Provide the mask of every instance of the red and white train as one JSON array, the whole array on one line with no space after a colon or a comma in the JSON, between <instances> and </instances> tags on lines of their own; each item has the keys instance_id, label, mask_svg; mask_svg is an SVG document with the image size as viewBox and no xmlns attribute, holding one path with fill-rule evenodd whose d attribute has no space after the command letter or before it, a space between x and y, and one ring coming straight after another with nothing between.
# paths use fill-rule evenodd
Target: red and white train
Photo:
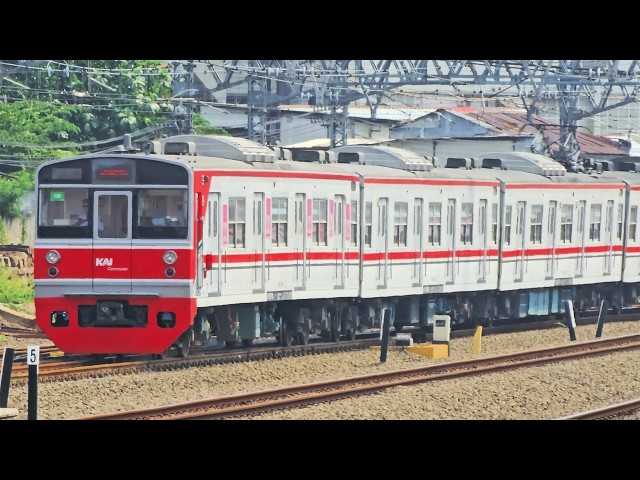
<instances>
[{"instance_id":1,"label":"red and white train","mask_svg":"<svg viewBox=\"0 0 640 480\"><path fill-rule=\"evenodd\" d=\"M171 347L186 357L191 346L207 342L212 335L229 344L276 336L283 345L307 342L311 333L331 339L354 338L362 329L379 328L386 308L397 331L407 326L430 328L435 313L450 313L453 323L488 323L563 312L567 298L581 309L598 306L605 298L616 311L637 303L640 278L640 237L637 227L640 202L640 176L623 161L603 173L568 173L560 164L544 156L524 153L484 154L474 158L427 159L409 151L387 147L344 146L325 152L274 149L236 137L181 135L147 143L143 151L123 148L121 152L93 154L46 162L37 169L37 230L34 245L36 323L63 352L81 354L151 354L165 357Z\"/></svg>"}]
</instances>

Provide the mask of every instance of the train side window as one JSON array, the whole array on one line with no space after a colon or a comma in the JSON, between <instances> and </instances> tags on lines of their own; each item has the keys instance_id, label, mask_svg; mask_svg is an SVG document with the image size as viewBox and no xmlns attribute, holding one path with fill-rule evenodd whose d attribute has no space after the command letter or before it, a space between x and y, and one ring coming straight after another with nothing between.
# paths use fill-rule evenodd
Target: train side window
<instances>
[{"instance_id":1,"label":"train side window","mask_svg":"<svg viewBox=\"0 0 640 480\"><path fill-rule=\"evenodd\" d=\"M637 214L638 207L633 205L630 209L630 213L629 230L628 239L634 241L635 243L636 239L637 216Z\"/></svg>"},{"instance_id":2,"label":"train side window","mask_svg":"<svg viewBox=\"0 0 640 480\"><path fill-rule=\"evenodd\" d=\"M491 235L491 240L493 244L497 244L498 224L498 206L497 202L492 204Z\"/></svg>"},{"instance_id":3,"label":"train side window","mask_svg":"<svg viewBox=\"0 0 640 480\"><path fill-rule=\"evenodd\" d=\"M354 246L358 246L358 218L357 201L351 201L350 204L350 244Z\"/></svg>"},{"instance_id":4,"label":"train side window","mask_svg":"<svg viewBox=\"0 0 640 480\"><path fill-rule=\"evenodd\" d=\"M572 241L573 210L573 204L563 204L561 210L560 240L563 243L571 243Z\"/></svg>"},{"instance_id":5,"label":"train side window","mask_svg":"<svg viewBox=\"0 0 640 480\"><path fill-rule=\"evenodd\" d=\"M440 203L429 203L428 208L428 244L432 246L441 246L441 228L442 218L441 214L442 204Z\"/></svg>"},{"instance_id":6,"label":"train side window","mask_svg":"<svg viewBox=\"0 0 640 480\"><path fill-rule=\"evenodd\" d=\"M549 243L552 244L554 243L555 231L556 219L556 215L557 201L550 201L549 204L548 227L547 232L548 230L549 238L550 238Z\"/></svg>"},{"instance_id":7,"label":"train side window","mask_svg":"<svg viewBox=\"0 0 640 480\"><path fill-rule=\"evenodd\" d=\"M313 245L317 245L319 246L327 244L327 199L313 199L312 226L312 233Z\"/></svg>"},{"instance_id":8,"label":"train side window","mask_svg":"<svg viewBox=\"0 0 640 480\"><path fill-rule=\"evenodd\" d=\"M505 210L504 231L503 238L504 245L511 245L511 238L512 216L512 206L506 206Z\"/></svg>"},{"instance_id":9,"label":"train side window","mask_svg":"<svg viewBox=\"0 0 640 480\"><path fill-rule=\"evenodd\" d=\"M387 234L387 205L382 203L381 208L381 218L380 222L381 232L381 236L386 236Z\"/></svg>"},{"instance_id":10,"label":"train side window","mask_svg":"<svg viewBox=\"0 0 640 480\"><path fill-rule=\"evenodd\" d=\"M295 207L295 235L299 236L303 235L304 231L304 223L303 225L304 217L304 209L303 211L304 203L304 194L296 194Z\"/></svg>"},{"instance_id":11,"label":"train side window","mask_svg":"<svg viewBox=\"0 0 640 480\"><path fill-rule=\"evenodd\" d=\"M623 204L619 204L618 206L617 219L617 230L616 234L617 240L622 240L623 224Z\"/></svg>"},{"instance_id":12,"label":"train side window","mask_svg":"<svg viewBox=\"0 0 640 480\"><path fill-rule=\"evenodd\" d=\"M600 241L601 220L601 216L602 204L595 204L590 206L590 219L589 240L594 241Z\"/></svg>"},{"instance_id":13,"label":"train side window","mask_svg":"<svg viewBox=\"0 0 640 480\"><path fill-rule=\"evenodd\" d=\"M372 246L372 202L366 202L365 206L364 225L364 240L365 246L370 247Z\"/></svg>"},{"instance_id":14,"label":"train side window","mask_svg":"<svg viewBox=\"0 0 640 480\"><path fill-rule=\"evenodd\" d=\"M460 240L462 245L469 245L473 243L473 203L462 203L461 208L461 220L460 218L461 229Z\"/></svg>"},{"instance_id":15,"label":"train side window","mask_svg":"<svg viewBox=\"0 0 640 480\"><path fill-rule=\"evenodd\" d=\"M262 200L258 200L258 201L254 203L256 210L255 223L254 227L257 231L257 235L260 236L262 235L262 227L263 221L262 216L263 212L262 205Z\"/></svg>"},{"instance_id":16,"label":"train side window","mask_svg":"<svg viewBox=\"0 0 640 480\"><path fill-rule=\"evenodd\" d=\"M245 245L245 225L246 221L245 202L245 198L229 198L229 218L228 225L229 237L228 248L243 248Z\"/></svg>"},{"instance_id":17,"label":"train side window","mask_svg":"<svg viewBox=\"0 0 640 480\"><path fill-rule=\"evenodd\" d=\"M605 232L610 234L612 230L613 222L613 207L614 203L611 199L607 203L606 215L605 222Z\"/></svg>"},{"instance_id":18,"label":"train side window","mask_svg":"<svg viewBox=\"0 0 640 480\"><path fill-rule=\"evenodd\" d=\"M587 201L581 200L578 205L578 213L577 230L579 237L578 241L583 243L584 239L584 235L580 235L584 233L585 220L585 216L586 202Z\"/></svg>"},{"instance_id":19,"label":"train side window","mask_svg":"<svg viewBox=\"0 0 640 480\"><path fill-rule=\"evenodd\" d=\"M485 199L481 199L480 201L479 220L479 232L482 240L484 237L486 229L486 218L487 200Z\"/></svg>"},{"instance_id":20,"label":"train side window","mask_svg":"<svg viewBox=\"0 0 640 480\"><path fill-rule=\"evenodd\" d=\"M519 202L517 203L516 226L516 236L520 239L524 238L524 218L525 202Z\"/></svg>"},{"instance_id":21,"label":"train side window","mask_svg":"<svg viewBox=\"0 0 640 480\"><path fill-rule=\"evenodd\" d=\"M418 237L422 231L422 199L416 198L414 200L415 205L414 210L414 215L413 234Z\"/></svg>"},{"instance_id":22,"label":"train side window","mask_svg":"<svg viewBox=\"0 0 640 480\"><path fill-rule=\"evenodd\" d=\"M543 210L543 205L532 205L531 209L530 224L530 240L532 244L540 244L542 241Z\"/></svg>"},{"instance_id":23,"label":"train side window","mask_svg":"<svg viewBox=\"0 0 640 480\"><path fill-rule=\"evenodd\" d=\"M277 246L287 246L288 222L287 223L288 215L288 198L272 198L272 245Z\"/></svg>"},{"instance_id":24,"label":"train side window","mask_svg":"<svg viewBox=\"0 0 640 480\"><path fill-rule=\"evenodd\" d=\"M408 215L408 202L394 203L394 233L393 242L395 246L407 246L407 241Z\"/></svg>"},{"instance_id":25,"label":"train side window","mask_svg":"<svg viewBox=\"0 0 640 480\"><path fill-rule=\"evenodd\" d=\"M218 202L217 200L213 202L213 216L212 214L213 222L213 236L216 237L218 233Z\"/></svg>"}]
</instances>

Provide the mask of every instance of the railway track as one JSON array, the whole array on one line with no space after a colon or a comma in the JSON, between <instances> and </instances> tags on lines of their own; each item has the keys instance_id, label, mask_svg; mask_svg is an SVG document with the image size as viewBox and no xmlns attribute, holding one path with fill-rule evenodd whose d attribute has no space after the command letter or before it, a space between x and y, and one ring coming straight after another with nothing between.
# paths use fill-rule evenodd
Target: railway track
<instances>
[{"instance_id":1,"label":"railway track","mask_svg":"<svg viewBox=\"0 0 640 480\"><path fill-rule=\"evenodd\" d=\"M639 411L640 409L640 397L632 400L582 412L559 418L556 420L609 420L630 415Z\"/></svg>"},{"instance_id":2,"label":"railway track","mask_svg":"<svg viewBox=\"0 0 640 480\"><path fill-rule=\"evenodd\" d=\"M120 419L125 420L140 419L147 420L162 419L223 419L233 417L248 417L271 411L329 402L344 398L362 395L370 395L389 388L426 382L444 380L498 372L525 367L536 366L594 356L621 352L640 348L640 335L635 334L600 340L498 356L408 369L274 389L154 408L119 412L79 418L77 420L89 420Z\"/></svg>"},{"instance_id":3,"label":"railway track","mask_svg":"<svg viewBox=\"0 0 640 480\"><path fill-rule=\"evenodd\" d=\"M321 343L310 345L286 347L272 346L256 348L226 349L209 350L205 349L193 350L188 358L170 358L163 360L144 358L137 360L133 357L119 358L115 357L100 361L94 359L70 357L40 363L38 371L38 382L54 382L87 378L103 377L108 375L131 374L147 371L170 371L196 367L202 367L220 364L236 363L288 357L295 356L314 355L359 350L379 344L379 339L372 339L335 343ZM11 379L17 386L28 382L28 366L23 364L13 366Z\"/></svg>"},{"instance_id":4,"label":"railway track","mask_svg":"<svg viewBox=\"0 0 640 480\"><path fill-rule=\"evenodd\" d=\"M314 355L358 350L380 345L379 332L368 334L361 334L355 341L328 342L319 338L314 338L306 345L281 346L276 342L266 342L242 348L221 346L209 347L193 347L188 358L176 358L172 357L162 360L157 360L148 355L135 355L102 357L75 355L66 355L54 346L40 346L39 382L52 382L102 377L110 375L129 374L146 371L166 371L220 364L233 363L297 356ZM483 328L483 336L565 327L559 320L549 319L542 321L505 324ZM27 383L29 377L26 362L26 348L16 348L14 355L14 362L11 379L18 385ZM405 328L402 332L411 333L423 342L432 342L432 334L418 328ZM609 317L607 321L636 321L640 319L640 312L635 311ZM451 338L467 338L474 335L475 329L452 330ZM583 316L580 320L581 325L592 324L597 321L597 316Z\"/></svg>"}]
</instances>

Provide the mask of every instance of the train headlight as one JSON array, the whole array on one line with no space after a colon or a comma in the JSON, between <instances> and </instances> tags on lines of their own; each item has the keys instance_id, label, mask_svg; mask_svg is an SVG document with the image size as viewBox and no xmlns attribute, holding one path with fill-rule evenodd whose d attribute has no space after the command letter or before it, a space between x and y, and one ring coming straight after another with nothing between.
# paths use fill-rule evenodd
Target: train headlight
<instances>
[{"instance_id":1,"label":"train headlight","mask_svg":"<svg viewBox=\"0 0 640 480\"><path fill-rule=\"evenodd\" d=\"M163 256L163 259L166 264L170 265L174 264L177 260L178 256L175 252L170 250L170 251L165 252Z\"/></svg>"},{"instance_id":2,"label":"train headlight","mask_svg":"<svg viewBox=\"0 0 640 480\"><path fill-rule=\"evenodd\" d=\"M55 264L59 261L61 257L58 251L54 250L51 250L46 253L45 257L47 261L51 264Z\"/></svg>"}]
</instances>

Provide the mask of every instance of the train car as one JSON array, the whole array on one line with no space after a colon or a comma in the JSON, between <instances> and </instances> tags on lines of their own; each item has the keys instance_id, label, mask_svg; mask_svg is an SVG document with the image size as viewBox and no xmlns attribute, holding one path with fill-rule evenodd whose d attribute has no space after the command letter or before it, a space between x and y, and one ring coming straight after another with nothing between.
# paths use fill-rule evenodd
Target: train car
<instances>
[{"instance_id":1,"label":"train car","mask_svg":"<svg viewBox=\"0 0 640 480\"><path fill-rule=\"evenodd\" d=\"M361 301L365 306L383 302L383 308L391 310L392 322L397 331L408 326L430 327L436 313L448 312L455 323L470 321L472 296L479 310L495 311L494 307L482 292L495 291L498 285L498 239L499 183L490 171L468 169L470 159L449 159L439 168L430 161L409 152L387 147L348 146L334 149L338 163L349 162L361 178L364 233L363 232Z\"/></svg>"},{"instance_id":2,"label":"train car","mask_svg":"<svg viewBox=\"0 0 640 480\"><path fill-rule=\"evenodd\" d=\"M606 298L618 309L635 303L640 274L640 249L636 235L640 183L629 172L569 173L553 160L535 154L493 153L471 158L429 159L408 151L389 147L345 146L321 153L273 149L244 139L222 136L181 135L147 143L143 150L126 147L117 152L93 154L46 162L36 170L38 204L34 253L35 306L38 327L64 352L82 354L150 354L164 358L172 350L185 357L192 345L204 344L213 336L230 346L272 336L283 345L305 344L313 334L335 341L354 338L362 330L380 328L386 310L396 331L410 326L429 331L436 313L450 314L453 324L483 324L562 312L567 298L586 309Z\"/></svg>"},{"instance_id":3,"label":"train car","mask_svg":"<svg viewBox=\"0 0 640 480\"><path fill-rule=\"evenodd\" d=\"M251 141L229 137L202 137L186 135L149 143L144 153L130 149L119 152L90 155L48 162L37 169L38 215L34 251L36 316L39 327L65 352L83 354L151 354L165 356L172 346L185 357L191 345L205 343L214 333L220 341L250 343L257 338L274 335L285 345L307 342L311 333L338 339L343 336L355 337L356 321L348 318L354 311L349 306L359 295L359 252L351 237L351 205L359 201L359 177L343 165L331 170L319 164L278 160L275 151Z\"/></svg>"},{"instance_id":4,"label":"train car","mask_svg":"<svg viewBox=\"0 0 640 480\"><path fill-rule=\"evenodd\" d=\"M623 243L621 255L621 262L613 265L615 270L617 265L621 265L621 283L616 288L610 300L610 304L615 311L619 311L625 308L636 308L640 302L640 233L638 229L638 217L640 213L640 175L634 172L640 172L640 163L635 156L633 161L618 161L615 170L600 172L602 176L621 181L625 184L624 198L616 205L613 217L612 234L613 239L618 243L614 245L614 252L618 251L618 244L622 238Z\"/></svg>"},{"instance_id":5,"label":"train car","mask_svg":"<svg viewBox=\"0 0 640 480\"><path fill-rule=\"evenodd\" d=\"M499 286L500 298L498 317L514 319L563 312L565 299L577 300L580 308L599 306L601 299L612 297L622 279L623 252L624 248L622 229L626 184L620 180L610 177L567 172L562 166L547 157L530 153L490 153L477 156L479 168L495 168L503 192L502 205L501 273Z\"/></svg>"}]
</instances>

